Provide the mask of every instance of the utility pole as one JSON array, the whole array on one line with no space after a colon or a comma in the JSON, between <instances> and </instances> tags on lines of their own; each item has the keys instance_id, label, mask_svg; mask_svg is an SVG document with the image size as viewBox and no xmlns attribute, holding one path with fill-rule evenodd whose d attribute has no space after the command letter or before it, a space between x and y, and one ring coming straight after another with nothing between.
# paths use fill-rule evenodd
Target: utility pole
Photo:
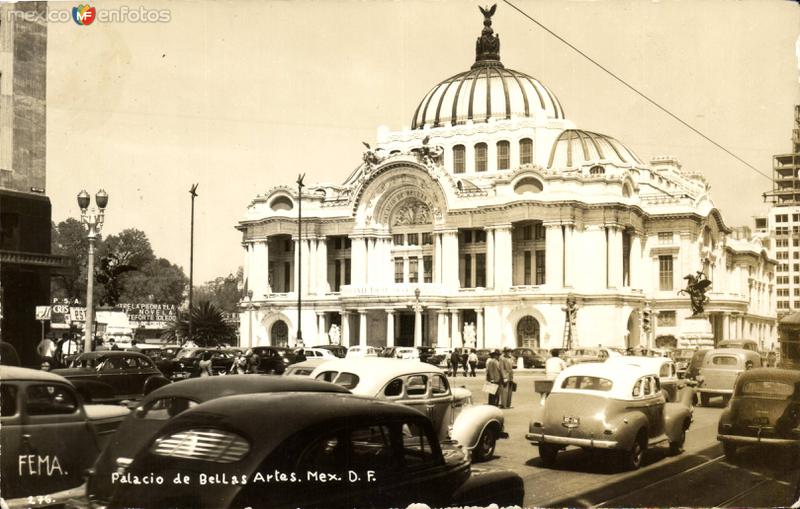
<instances>
[{"instance_id":1,"label":"utility pole","mask_svg":"<svg viewBox=\"0 0 800 509\"><path fill-rule=\"evenodd\" d=\"M297 325L296 346L302 347L303 345L301 322L302 288L302 244L303 240L302 235L302 188L304 187L303 180L306 174L300 174L297 179L298 191L298 242L297 246L298 252L298 265L297 298Z\"/></svg>"},{"instance_id":2,"label":"utility pole","mask_svg":"<svg viewBox=\"0 0 800 509\"><path fill-rule=\"evenodd\" d=\"M197 196L196 190L199 184L195 182L190 189L191 199L191 213L190 236L190 263L189 272L190 270L189 279L189 305L188 328L188 338L193 341L193 319L192 315L193 303L193 253L194 231L194 209L195 199Z\"/></svg>"}]
</instances>

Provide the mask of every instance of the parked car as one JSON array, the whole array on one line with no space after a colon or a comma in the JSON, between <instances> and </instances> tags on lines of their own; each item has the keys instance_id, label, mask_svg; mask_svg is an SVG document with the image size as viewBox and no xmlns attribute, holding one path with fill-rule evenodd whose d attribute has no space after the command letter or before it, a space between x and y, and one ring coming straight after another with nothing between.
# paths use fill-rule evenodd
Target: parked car
<instances>
[{"instance_id":1,"label":"parked car","mask_svg":"<svg viewBox=\"0 0 800 509\"><path fill-rule=\"evenodd\" d=\"M451 388L444 370L429 364L411 360L371 358L331 361L315 369L311 376L316 379L335 383L343 386L357 395L400 403L419 409L431 419L440 439L453 438L472 452L476 461L486 460L493 455L497 439L508 437L504 430L504 419L502 411L498 407L487 405L472 405L471 392L464 388Z\"/></svg>"},{"instance_id":2,"label":"parked car","mask_svg":"<svg viewBox=\"0 0 800 509\"><path fill-rule=\"evenodd\" d=\"M313 358L338 359L333 352L327 349L315 348L303 348L304 355L307 360Z\"/></svg>"},{"instance_id":3,"label":"parked car","mask_svg":"<svg viewBox=\"0 0 800 509\"><path fill-rule=\"evenodd\" d=\"M718 342L716 348L737 348L759 352L759 345L756 340L746 339L729 339L727 340L723 340Z\"/></svg>"},{"instance_id":4,"label":"parked car","mask_svg":"<svg viewBox=\"0 0 800 509\"><path fill-rule=\"evenodd\" d=\"M512 355L517 359L522 357L524 368L544 368L545 364L545 359L541 358L532 348L517 348L512 351ZM484 365L485 367L485 360Z\"/></svg>"},{"instance_id":5,"label":"parked car","mask_svg":"<svg viewBox=\"0 0 800 509\"><path fill-rule=\"evenodd\" d=\"M697 349L693 348L680 348L672 351L672 358L675 362L677 372L679 378L685 378L689 367L690 362Z\"/></svg>"},{"instance_id":6,"label":"parked car","mask_svg":"<svg viewBox=\"0 0 800 509\"><path fill-rule=\"evenodd\" d=\"M460 447L451 443L440 444L429 419L412 409L400 405L337 394L292 393L240 395L215 399L185 411L164 426L151 446L143 448L123 471L130 476L159 475L172 477L177 472L193 477L225 479L229 482L172 484L168 490L133 484L117 484L110 506L115 507L189 507L196 508L263 507L266 500L270 508L404 507L413 503L424 503L432 506L521 505L525 491L521 478L513 472L494 470L471 477L469 459ZM202 448L189 446L194 439L207 445ZM241 484L230 479L248 481Z\"/></svg>"},{"instance_id":7,"label":"parked car","mask_svg":"<svg viewBox=\"0 0 800 509\"><path fill-rule=\"evenodd\" d=\"M700 370L702 367L705 356L712 348L702 348L694 351L694 352L688 364L685 376L686 379L696 381L700 374Z\"/></svg>"},{"instance_id":8,"label":"parked car","mask_svg":"<svg viewBox=\"0 0 800 509\"><path fill-rule=\"evenodd\" d=\"M141 398L146 392L148 386L152 387L169 382L157 368L151 359L141 353L122 351L101 351L81 354L73 360L69 368L56 369L51 372L69 379L86 402L107 402Z\"/></svg>"},{"instance_id":9,"label":"parked car","mask_svg":"<svg viewBox=\"0 0 800 509\"><path fill-rule=\"evenodd\" d=\"M575 348L577 349L564 350L560 352L560 356L564 359L568 366L585 363L591 363L604 362L609 356L606 351L602 353L600 349L590 348Z\"/></svg>"},{"instance_id":10,"label":"parked car","mask_svg":"<svg viewBox=\"0 0 800 509\"><path fill-rule=\"evenodd\" d=\"M378 357L391 358L395 357L395 355L396 347L390 347L386 346L388 347L384 347L379 351L378 352Z\"/></svg>"},{"instance_id":11,"label":"parked car","mask_svg":"<svg viewBox=\"0 0 800 509\"><path fill-rule=\"evenodd\" d=\"M283 373L284 376L310 376L314 369L323 364L331 360L327 358L318 357L289 365Z\"/></svg>"},{"instance_id":12,"label":"parked car","mask_svg":"<svg viewBox=\"0 0 800 509\"><path fill-rule=\"evenodd\" d=\"M710 350L705 356L698 380L697 390L699 394L700 404L708 407L711 397L721 396L725 406L733 393L735 382L740 373L756 367L761 367L761 357L757 351L734 348L723 348Z\"/></svg>"},{"instance_id":13,"label":"parked car","mask_svg":"<svg viewBox=\"0 0 800 509\"><path fill-rule=\"evenodd\" d=\"M430 346L418 346L417 348L419 352L419 358L421 362L425 362L436 366L440 365L444 357L444 356L437 353L435 348Z\"/></svg>"},{"instance_id":14,"label":"parked car","mask_svg":"<svg viewBox=\"0 0 800 509\"><path fill-rule=\"evenodd\" d=\"M236 376L204 377L177 382L161 388L149 394L119 428L99 457L90 472L86 492L94 507L108 504L114 489L112 474L118 470L127 468L138 454L149 445L165 426L182 412L208 401L233 395L287 392L348 393L342 387L305 378L294 378L254 375L240 375Z\"/></svg>"},{"instance_id":15,"label":"parked car","mask_svg":"<svg viewBox=\"0 0 800 509\"><path fill-rule=\"evenodd\" d=\"M542 408L535 414L526 437L534 444L538 444L540 458L547 467L555 465L559 451L569 446L616 452L624 469L638 469L641 463L646 448L667 442L673 454L678 454L682 449L687 431L692 421L691 395L687 390L676 403L666 402L659 379L650 369L634 365L619 364L612 367L605 363L585 363L568 367L558 375Z\"/></svg>"},{"instance_id":16,"label":"parked car","mask_svg":"<svg viewBox=\"0 0 800 509\"><path fill-rule=\"evenodd\" d=\"M348 351L345 358L373 357L378 357L378 351L375 347L367 346L356 345L348 348Z\"/></svg>"},{"instance_id":17,"label":"parked car","mask_svg":"<svg viewBox=\"0 0 800 509\"><path fill-rule=\"evenodd\" d=\"M258 373L277 374L283 374L288 366L295 362L296 357L293 351L286 348L269 346L260 346L252 348L253 353L259 356L259 361L257 369Z\"/></svg>"},{"instance_id":18,"label":"parked car","mask_svg":"<svg viewBox=\"0 0 800 509\"><path fill-rule=\"evenodd\" d=\"M320 348L327 349L333 352L336 357L341 358L345 357L347 353L347 347L340 345L335 345L330 344L326 345L318 345L313 348Z\"/></svg>"},{"instance_id":19,"label":"parked car","mask_svg":"<svg viewBox=\"0 0 800 509\"><path fill-rule=\"evenodd\" d=\"M200 347L196 348L185 348L180 351L172 361L171 372L171 380L181 380L189 378L199 377L201 372L199 362L205 352L211 352L212 358L212 365L211 369L214 374L227 373L229 372L236 354L241 351L237 349L207 348Z\"/></svg>"},{"instance_id":20,"label":"parked car","mask_svg":"<svg viewBox=\"0 0 800 509\"><path fill-rule=\"evenodd\" d=\"M31 503L28 497L48 495L52 504L64 503L68 499L82 495L83 474L92 464L129 411L125 406L84 404L72 384L64 377L48 372L17 367L2 366L0 370L0 407L0 447L2 451L0 458L0 488L5 503L12 507L29 507Z\"/></svg>"},{"instance_id":21,"label":"parked car","mask_svg":"<svg viewBox=\"0 0 800 509\"><path fill-rule=\"evenodd\" d=\"M478 358L478 362L476 368L479 369L484 369L486 365L486 362L489 358L491 350L487 349L479 349L475 351Z\"/></svg>"},{"instance_id":22,"label":"parked car","mask_svg":"<svg viewBox=\"0 0 800 509\"><path fill-rule=\"evenodd\" d=\"M756 368L743 373L737 378L733 397L729 406L722 411L718 426L718 440L722 443L725 456L729 459L734 458L738 447L747 445L791 447L796 451L800 444L800 431L798 427L800 419L800 371L774 368Z\"/></svg>"},{"instance_id":23,"label":"parked car","mask_svg":"<svg viewBox=\"0 0 800 509\"><path fill-rule=\"evenodd\" d=\"M414 359L419 360L420 356L420 353L418 349L414 347L397 347L395 351L395 358L406 359Z\"/></svg>"},{"instance_id":24,"label":"parked car","mask_svg":"<svg viewBox=\"0 0 800 509\"><path fill-rule=\"evenodd\" d=\"M680 391L686 384L678 378L676 364L673 359L665 357L618 356L609 358L606 362L612 364L623 364L639 366L646 369L652 374L659 378L661 390L665 392L665 397L668 402L673 402L677 400Z\"/></svg>"}]
</instances>

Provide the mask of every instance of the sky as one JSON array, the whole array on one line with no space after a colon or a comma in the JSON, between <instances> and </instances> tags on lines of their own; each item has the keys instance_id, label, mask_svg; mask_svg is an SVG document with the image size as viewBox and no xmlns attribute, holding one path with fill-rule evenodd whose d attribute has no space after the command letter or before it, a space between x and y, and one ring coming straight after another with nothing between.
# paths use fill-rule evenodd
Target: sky
<instances>
[{"instance_id":1,"label":"sky","mask_svg":"<svg viewBox=\"0 0 800 509\"><path fill-rule=\"evenodd\" d=\"M374 143L380 124L396 130L409 126L416 106L432 86L472 65L475 41L483 25L478 3L466 0L412 1L152 1L144 2L93 2L99 14L95 23L81 27L71 20L49 22L47 93L47 189L56 222L79 215L75 197L84 187L91 195L103 187L110 196L103 233L108 235L133 226L146 232L156 253L189 270L190 186L198 182L195 217L195 283L226 275L244 263L240 234L235 228L252 199L276 185L292 185L298 173L307 173L305 183L341 183L361 161L363 141ZM799 102L797 43L800 32L800 9L797 2L772 0L512 0L515 5L672 112L770 176L773 154L789 152L795 104ZM501 38L501 58L505 66L535 76L559 97L568 118L580 128L612 135L646 160L663 155L676 156L686 170L704 173L711 186L711 196L729 226L753 225L753 216L766 212L761 194L772 187L768 181L665 114L500 0L492 26ZM133 22L128 11L160 11L161 22ZM51 2L50 11L71 10L75 3ZM115 21L100 18L102 12L117 12Z\"/></svg>"}]
</instances>

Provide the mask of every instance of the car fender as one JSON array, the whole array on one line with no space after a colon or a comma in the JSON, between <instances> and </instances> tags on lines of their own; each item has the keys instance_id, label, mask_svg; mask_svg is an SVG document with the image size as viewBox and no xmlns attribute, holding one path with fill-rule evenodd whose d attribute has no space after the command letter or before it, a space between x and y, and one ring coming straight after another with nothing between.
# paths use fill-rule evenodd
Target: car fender
<instances>
[{"instance_id":1,"label":"car fender","mask_svg":"<svg viewBox=\"0 0 800 509\"><path fill-rule=\"evenodd\" d=\"M618 449L627 450L631 448L640 430L647 427L649 424L647 417L642 412L634 411L628 411L617 415L613 421L609 423L613 429L616 429L616 433L613 435L616 439Z\"/></svg>"},{"instance_id":2,"label":"car fender","mask_svg":"<svg viewBox=\"0 0 800 509\"><path fill-rule=\"evenodd\" d=\"M692 412L689 407L681 403L666 403L664 411L664 430L670 441L675 441L679 439L682 431L689 428L692 420Z\"/></svg>"},{"instance_id":3,"label":"car fender","mask_svg":"<svg viewBox=\"0 0 800 509\"><path fill-rule=\"evenodd\" d=\"M487 507L494 504L500 507L522 506L524 501L524 483L521 477L516 473L505 470L488 469L472 465L470 477L454 492L451 503L457 506L470 506Z\"/></svg>"},{"instance_id":4,"label":"car fender","mask_svg":"<svg viewBox=\"0 0 800 509\"><path fill-rule=\"evenodd\" d=\"M108 384L94 380L76 380L74 379L70 381L81 396L86 404L96 401L107 400L111 400L115 399L115 393L113 387Z\"/></svg>"},{"instance_id":5,"label":"car fender","mask_svg":"<svg viewBox=\"0 0 800 509\"><path fill-rule=\"evenodd\" d=\"M451 438L469 449L474 448L477 444L480 437L483 432L488 426L493 425L498 426L498 433L502 433L504 426L504 417L502 411L497 407L490 405L475 405L466 407L461 411L453 424Z\"/></svg>"}]
</instances>

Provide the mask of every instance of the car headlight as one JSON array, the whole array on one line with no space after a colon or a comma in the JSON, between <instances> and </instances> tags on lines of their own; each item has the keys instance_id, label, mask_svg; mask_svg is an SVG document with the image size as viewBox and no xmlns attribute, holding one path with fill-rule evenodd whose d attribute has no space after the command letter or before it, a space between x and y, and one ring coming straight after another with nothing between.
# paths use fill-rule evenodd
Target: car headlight
<instances>
[{"instance_id":1,"label":"car headlight","mask_svg":"<svg viewBox=\"0 0 800 509\"><path fill-rule=\"evenodd\" d=\"M232 463L245 457L249 451L249 443L242 437L232 432L215 429L191 429L182 431L157 439L151 448L151 452L156 455L169 457L190 459L221 463Z\"/></svg>"}]
</instances>

